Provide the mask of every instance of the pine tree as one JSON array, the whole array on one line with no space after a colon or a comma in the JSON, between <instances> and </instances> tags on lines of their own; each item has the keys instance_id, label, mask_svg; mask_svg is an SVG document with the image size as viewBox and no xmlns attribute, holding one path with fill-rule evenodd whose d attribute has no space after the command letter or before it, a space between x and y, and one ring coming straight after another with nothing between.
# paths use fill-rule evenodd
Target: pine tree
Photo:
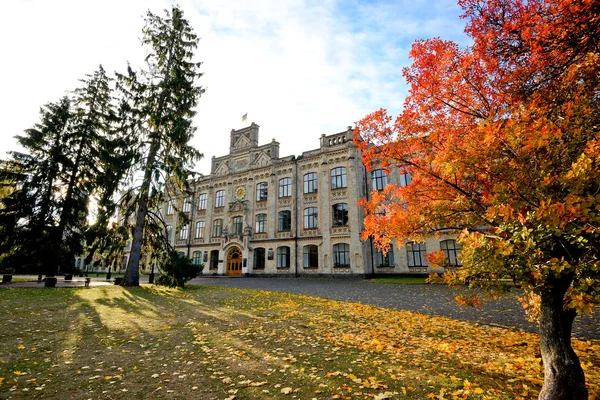
<instances>
[{"instance_id":1,"label":"pine tree","mask_svg":"<svg viewBox=\"0 0 600 400\"><path fill-rule=\"evenodd\" d=\"M120 88L131 103L132 113L138 120L142 129L138 152L143 155L140 167L143 173L142 183L135 193L135 222L131 250L123 285L132 286L139 286L139 267L144 239L144 231L149 217L149 198L161 198L162 188L167 177L172 187L183 188L187 186L188 172L187 167L201 157L200 153L188 144L195 130L192 125L193 110L204 90L194 84L201 75L198 71L200 64L192 61L193 51L197 46L198 40L180 8L174 6L170 12L166 11L164 19L148 11L143 32L142 43L150 47L147 62L147 68L138 74L129 67L127 75L118 75Z\"/></svg>"}]
</instances>

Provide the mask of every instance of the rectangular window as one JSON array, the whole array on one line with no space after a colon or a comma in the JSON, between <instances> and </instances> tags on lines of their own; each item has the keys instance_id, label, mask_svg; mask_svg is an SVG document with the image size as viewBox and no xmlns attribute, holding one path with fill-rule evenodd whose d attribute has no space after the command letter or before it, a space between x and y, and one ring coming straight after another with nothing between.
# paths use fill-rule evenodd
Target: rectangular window
<instances>
[{"instance_id":1,"label":"rectangular window","mask_svg":"<svg viewBox=\"0 0 600 400\"><path fill-rule=\"evenodd\" d=\"M217 250L212 250L210 253L210 267L211 269L215 269L218 267L218 263L219 251Z\"/></svg>"},{"instance_id":2,"label":"rectangular window","mask_svg":"<svg viewBox=\"0 0 600 400\"><path fill-rule=\"evenodd\" d=\"M232 233L235 235L242 235L243 227L243 219L241 216L237 216L233 218L232 229Z\"/></svg>"},{"instance_id":3,"label":"rectangular window","mask_svg":"<svg viewBox=\"0 0 600 400\"><path fill-rule=\"evenodd\" d=\"M349 244L342 243L333 245L334 259L334 267L350 267L350 249Z\"/></svg>"},{"instance_id":4,"label":"rectangular window","mask_svg":"<svg viewBox=\"0 0 600 400\"><path fill-rule=\"evenodd\" d=\"M289 268L290 266L290 248L286 246L282 246L284 247L278 247L277 252L277 267L280 268Z\"/></svg>"},{"instance_id":5,"label":"rectangular window","mask_svg":"<svg viewBox=\"0 0 600 400\"><path fill-rule=\"evenodd\" d=\"M208 195L205 193L201 194L200 194L198 202L198 210L206 210L207 208L207 203Z\"/></svg>"},{"instance_id":6,"label":"rectangular window","mask_svg":"<svg viewBox=\"0 0 600 400\"><path fill-rule=\"evenodd\" d=\"M304 229L316 229L318 225L318 209L315 207L310 207L305 209L304 210Z\"/></svg>"},{"instance_id":7,"label":"rectangular window","mask_svg":"<svg viewBox=\"0 0 600 400\"><path fill-rule=\"evenodd\" d=\"M256 215L256 220L255 233L266 233L266 214L260 214Z\"/></svg>"},{"instance_id":8,"label":"rectangular window","mask_svg":"<svg viewBox=\"0 0 600 400\"><path fill-rule=\"evenodd\" d=\"M409 185L412 181L412 178L410 173L402 172L401 174L400 172L399 178L400 186L405 186Z\"/></svg>"},{"instance_id":9,"label":"rectangular window","mask_svg":"<svg viewBox=\"0 0 600 400\"><path fill-rule=\"evenodd\" d=\"M253 268L256 269L264 269L265 265L265 249L263 248L256 248L254 249L253 258Z\"/></svg>"},{"instance_id":10,"label":"rectangular window","mask_svg":"<svg viewBox=\"0 0 600 400\"><path fill-rule=\"evenodd\" d=\"M202 252L200 251L195 251L193 254L193 264L195 265L199 265L201 264L201 260Z\"/></svg>"},{"instance_id":11,"label":"rectangular window","mask_svg":"<svg viewBox=\"0 0 600 400\"><path fill-rule=\"evenodd\" d=\"M377 190L379 191L384 189L387 185L387 174L382 170L379 169L377 170L372 171L372 190Z\"/></svg>"},{"instance_id":12,"label":"rectangular window","mask_svg":"<svg viewBox=\"0 0 600 400\"><path fill-rule=\"evenodd\" d=\"M168 202L167 213L167 215L173 215L174 213L174 204L172 200Z\"/></svg>"},{"instance_id":13,"label":"rectangular window","mask_svg":"<svg viewBox=\"0 0 600 400\"><path fill-rule=\"evenodd\" d=\"M313 172L304 175L303 182L304 186L304 190L303 191L305 194L310 193L315 193L318 191L317 180L317 173Z\"/></svg>"},{"instance_id":14,"label":"rectangular window","mask_svg":"<svg viewBox=\"0 0 600 400\"><path fill-rule=\"evenodd\" d=\"M332 223L334 227L339 226L344 226L348 225L348 205L345 203L341 203L332 205Z\"/></svg>"},{"instance_id":15,"label":"rectangular window","mask_svg":"<svg viewBox=\"0 0 600 400\"><path fill-rule=\"evenodd\" d=\"M280 213L279 211L278 226L278 230L279 232L290 231L291 229L291 211L281 211Z\"/></svg>"},{"instance_id":16,"label":"rectangular window","mask_svg":"<svg viewBox=\"0 0 600 400\"><path fill-rule=\"evenodd\" d=\"M427 267L427 262L425 257L426 253L426 247L425 243L416 243L410 242L406 244L408 263L408 267Z\"/></svg>"},{"instance_id":17,"label":"rectangular window","mask_svg":"<svg viewBox=\"0 0 600 400\"><path fill-rule=\"evenodd\" d=\"M195 238L199 239L204 237L205 222L203 221L200 221L196 222L196 227Z\"/></svg>"},{"instance_id":18,"label":"rectangular window","mask_svg":"<svg viewBox=\"0 0 600 400\"><path fill-rule=\"evenodd\" d=\"M331 170L331 190L335 189L344 188L347 186L346 183L346 168L344 167L338 167Z\"/></svg>"},{"instance_id":19,"label":"rectangular window","mask_svg":"<svg viewBox=\"0 0 600 400\"><path fill-rule=\"evenodd\" d=\"M308 245L304 246L303 253L303 264L304 268L318 268L318 246L314 245Z\"/></svg>"},{"instance_id":20,"label":"rectangular window","mask_svg":"<svg viewBox=\"0 0 600 400\"><path fill-rule=\"evenodd\" d=\"M266 182L262 182L257 184L256 195L256 201L266 201L268 196L268 185Z\"/></svg>"},{"instance_id":21,"label":"rectangular window","mask_svg":"<svg viewBox=\"0 0 600 400\"><path fill-rule=\"evenodd\" d=\"M216 192L215 201L215 208L224 207L225 193L224 189Z\"/></svg>"},{"instance_id":22,"label":"rectangular window","mask_svg":"<svg viewBox=\"0 0 600 400\"><path fill-rule=\"evenodd\" d=\"M218 237L222 236L223 224L223 220L221 219L215 219L213 223L213 237Z\"/></svg>"},{"instance_id":23,"label":"rectangular window","mask_svg":"<svg viewBox=\"0 0 600 400\"><path fill-rule=\"evenodd\" d=\"M378 250L376 250L375 259L375 263L376 267L394 267L394 257L393 250L391 247L385 256L384 256L382 252Z\"/></svg>"},{"instance_id":24,"label":"rectangular window","mask_svg":"<svg viewBox=\"0 0 600 400\"><path fill-rule=\"evenodd\" d=\"M458 259L461 249L461 247L456 240L452 239L447 240L440 241L440 249L444 252L446 259L450 265L455 266L459 266L463 263Z\"/></svg>"},{"instance_id":25,"label":"rectangular window","mask_svg":"<svg viewBox=\"0 0 600 400\"><path fill-rule=\"evenodd\" d=\"M172 227L171 225L167 225L166 230L166 237L168 242L170 242L172 237Z\"/></svg>"},{"instance_id":26,"label":"rectangular window","mask_svg":"<svg viewBox=\"0 0 600 400\"><path fill-rule=\"evenodd\" d=\"M289 197L291 196L291 192L292 182L291 178L284 178L279 180L279 198L285 197Z\"/></svg>"}]
</instances>

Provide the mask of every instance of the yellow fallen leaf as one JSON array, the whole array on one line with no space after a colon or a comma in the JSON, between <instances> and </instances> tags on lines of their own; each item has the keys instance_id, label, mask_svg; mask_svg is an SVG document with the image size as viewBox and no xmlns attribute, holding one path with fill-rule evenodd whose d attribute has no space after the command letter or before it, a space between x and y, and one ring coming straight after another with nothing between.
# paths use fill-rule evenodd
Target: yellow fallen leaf
<instances>
[{"instance_id":1,"label":"yellow fallen leaf","mask_svg":"<svg viewBox=\"0 0 600 400\"><path fill-rule=\"evenodd\" d=\"M18 376L20 376L22 374L21 371L14 371L13 373Z\"/></svg>"},{"instance_id":2,"label":"yellow fallen leaf","mask_svg":"<svg viewBox=\"0 0 600 400\"><path fill-rule=\"evenodd\" d=\"M18 348L20 350L24 349L26 347L23 345L19 345Z\"/></svg>"},{"instance_id":3,"label":"yellow fallen leaf","mask_svg":"<svg viewBox=\"0 0 600 400\"><path fill-rule=\"evenodd\" d=\"M483 394L484 392L484 390L478 387L473 390L473 393L479 395L479 394Z\"/></svg>"},{"instance_id":4,"label":"yellow fallen leaf","mask_svg":"<svg viewBox=\"0 0 600 400\"><path fill-rule=\"evenodd\" d=\"M288 394L292 392L294 390L290 387L286 387L282 389L281 388L281 393L286 394Z\"/></svg>"}]
</instances>

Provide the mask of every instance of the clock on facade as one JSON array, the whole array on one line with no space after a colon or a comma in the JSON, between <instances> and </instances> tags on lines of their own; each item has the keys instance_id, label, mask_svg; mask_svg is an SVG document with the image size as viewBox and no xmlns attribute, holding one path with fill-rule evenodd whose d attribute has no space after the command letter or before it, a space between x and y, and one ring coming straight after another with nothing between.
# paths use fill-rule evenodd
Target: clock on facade
<instances>
[{"instance_id":1,"label":"clock on facade","mask_svg":"<svg viewBox=\"0 0 600 400\"><path fill-rule=\"evenodd\" d=\"M241 200L245 198L246 191L244 187L238 187L236 190L235 195L238 200Z\"/></svg>"}]
</instances>

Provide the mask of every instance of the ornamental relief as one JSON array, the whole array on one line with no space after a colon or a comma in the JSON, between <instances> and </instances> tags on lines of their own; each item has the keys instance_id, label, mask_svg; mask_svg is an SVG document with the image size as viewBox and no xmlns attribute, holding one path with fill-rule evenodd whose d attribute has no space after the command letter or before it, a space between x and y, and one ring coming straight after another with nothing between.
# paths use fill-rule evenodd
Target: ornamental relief
<instances>
[{"instance_id":1,"label":"ornamental relief","mask_svg":"<svg viewBox=\"0 0 600 400\"><path fill-rule=\"evenodd\" d=\"M285 169L281 169L277 170L277 174L280 175L286 174L287 173L291 173L293 172L293 168L283 168Z\"/></svg>"},{"instance_id":2,"label":"ornamental relief","mask_svg":"<svg viewBox=\"0 0 600 400\"><path fill-rule=\"evenodd\" d=\"M316 203L318 200L318 196L316 195L304 195L304 201L303 199L304 204L309 204Z\"/></svg>"},{"instance_id":3,"label":"ornamental relief","mask_svg":"<svg viewBox=\"0 0 600 400\"><path fill-rule=\"evenodd\" d=\"M262 233L258 234L254 234L253 236L253 240L256 240L267 239L267 234L265 233Z\"/></svg>"},{"instance_id":4,"label":"ornamental relief","mask_svg":"<svg viewBox=\"0 0 600 400\"><path fill-rule=\"evenodd\" d=\"M303 230L303 236L318 236L320 235L318 229L306 229L308 230Z\"/></svg>"},{"instance_id":5,"label":"ornamental relief","mask_svg":"<svg viewBox=\"0 0 600 400\"><path fill-rule=\"evenodd\" d=\"M343 199L347 198L347 190L334 190L331 195L333 199L334 200Z\"/></svg>"},{"instance_id":6,"label":"ornamental relief","mask_svg":"<svg viewBox=\"0 0 600 400\"><path fill-rule=\"evenodd\" d=\"M291 232L279 232L276 234L276 238L290 238L292 237Z\"/></svg>"},{"instance_id":7,"label":"ornamental relief","mask_svg":"<svg viewBox=\"0 0 600 400\"><path fill-rule=\"evenodd\" d=\"M267 201L262 201L260 202L256 202L255 205L255 210L266 210L267 208Z\"/></svg>"},{"instance_id":8,"label":"ornamental relief","mask_svg":"<svg viewBox=\"0 0 600 400\"><path fill-rule=\"evenodd\" d=\"M345 226L343 227L332 227L331 229L331 233L334 234L340 234L349 233L350 231L349 227Z\"/></svg>"},{"instance_id":9,"label":"ornamental relief","mask_svg":"<svg viewBox=\"0 0 600 400\"><path fill-rule=\"evenodd\" d=\"M278 205L279 207L283 206L287 206L291 205L291 198L286 198L282 199L278 199Z\"/></svg>"},{"instance_id":10,"label":"ornamental relief","mask_svg":"<svg viewBox=\"0 0 600 400\"><path fill-rule=\"evenodd\" d=\"M314 168L318 168L319 164L320 163L316 162L314 163L304 164L300 166L301 170L311 169Z\"/></svg>"},{"instance_id":11,"label":"ornamental relief","mask_svg":"<svg viewBox=\"0 0 600 400\"><path fill-rule=\"evenodd\" d=\"M202 210L197 210L196 215L199 216L205 216L206 214L206 210L204 209Z\"/></svg>"},{"instance_id":12,"label":"ornamental relief","mask_svg":"<svg viewBox=\"0 0 600 400\"><path fill-rule=\"evenodd\" d=\"M218 207L220 208L215 208L213 214L216 215L222 215L224 210L224 207Z\"/></svg>"}]
</instances>

